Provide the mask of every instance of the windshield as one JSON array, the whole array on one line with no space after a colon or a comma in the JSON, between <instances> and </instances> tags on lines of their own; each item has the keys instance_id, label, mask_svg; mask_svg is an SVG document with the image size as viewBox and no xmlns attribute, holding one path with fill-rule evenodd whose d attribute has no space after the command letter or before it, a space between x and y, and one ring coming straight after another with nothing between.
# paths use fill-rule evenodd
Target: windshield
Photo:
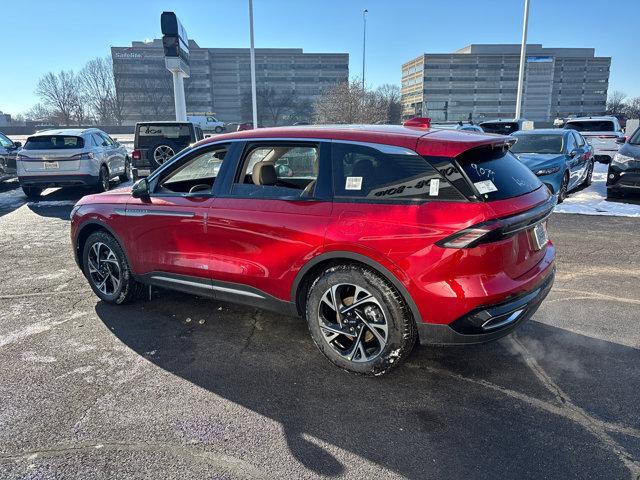
<instances>
[{"instance_id":1,"label":"windshield","mask_svg":"<svg viewBox=\"0 0 640 480\"><path fill-rule=\"evenodd\" d=\"M519 130L519 126L517 122L491 122L487 123L482 123L480 126L484 132L497 134L508 135L514 132Z\"/></svg>"},{"instance_id":2,"label":"windshield","mask_svg":"<svg viewBox=\"0 0 640 480\"><path fill-rule=\"evenodd\" d=\"M565 128L576 130L582 132L611 132L615 131L615 127L613 122L609 120L595 120L593 121L577 121L573 122L569 121L565 126Z\"/></svg>"},{"instance_id":3,"label":"windshield","mask_svg":"<svg viewBox=\"0 0 640 480\"><path fill-rule=\"evenodd\" d=\"M84 147L84 140L80 137L75 136L53 135L40 135L38 136L30 137L28 138L24 147L25 150L46 150L69 149L79 149Z\"/></svg>"},{"instance_id":4,"label":"windshield","mask_svg":"<svg viewBox=\"0 0 640 480\"><path fill-rule=\"evenodd\" d=\"M524 135L513 135L518 141L509 149L514 153L528 153L551 154L556 154L563 153L564 147L564 135L556 134L528 134Z\"/></svg>"}]
</instances>

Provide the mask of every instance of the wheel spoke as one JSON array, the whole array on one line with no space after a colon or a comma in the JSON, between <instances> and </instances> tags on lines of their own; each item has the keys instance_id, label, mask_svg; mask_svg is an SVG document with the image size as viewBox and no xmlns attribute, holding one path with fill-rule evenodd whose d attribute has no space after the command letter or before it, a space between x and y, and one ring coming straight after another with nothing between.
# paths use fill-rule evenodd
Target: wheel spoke
<instances>
[{"instance_id":1,"label":"wheel spoke","mask_svg":"<svg viewBox=\"0 0 640 480\"><path fill-rule=\"evenodd\" d=\"M367 321L364 315L356 310L356 316L360 319L376 338L380 346L380 350L384 349L386 342L386 338L379 334L376 328L378 325ZM384 328L386 334L386 324Z\"/></svg>"},{"instance_id":2,"label":"wheel spoke","mask_svg":"<svg viewBox=\"0 0 640 480\"><path fill-rule=\"evenodd\" d=\"M321 329L337 334L344 335L348 337L352 338L356 337L356 335L350 332L344 330L338 327L335 327L329 326L325 324L321 324L320 327Z\"/></svg>"},{"instance_id":3,"label":"wheel spoke","mask_svg":"<svg viewBox=\"0 0 640 480\"><path fill-rule=\"evenodd\" d=\"M360 348L361 340L363 329L360 329L357 336L353 346L349 353L347 354L347 358L349 361L353 361L354 356L357 350Z\"/></svg>"}]
</instances>

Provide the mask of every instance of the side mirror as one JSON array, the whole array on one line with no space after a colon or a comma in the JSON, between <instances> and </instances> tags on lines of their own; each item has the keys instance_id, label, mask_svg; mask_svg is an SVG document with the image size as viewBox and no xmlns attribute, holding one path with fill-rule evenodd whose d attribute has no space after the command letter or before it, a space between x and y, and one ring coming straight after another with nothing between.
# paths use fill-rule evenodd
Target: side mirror
<instances>
[{"instance_id":1,"label":"side mirror","mask_svg":"<svg viewBox=\"0 0 640 480\"><path fill-rule=\"evenodd\" d=\"M13 144L16 149L22 147L22 143L18 141L14 142Z\"/></svg>"},{"instance_id":2,"label":"side mirror","mask_svg":"<svg viewBox=\"0 0 640 480\"><path fill-rule=\"evenodd\" d=\"M618 137L615 139L615 143L619 144L623 144L626 143L627 138L623 136L624 137Z\"/></svg>"},{"instance_id":3,"label":"side mirror","mask_svg":"<svg viewBox=\"0 0 640 480\"><path fill-rule=\"evenodd\" d=\"M569 154L570 159L571 158L575 158L577 154L577 151L576 150L572 150Z\"/></svg>"},{"instance_id":4,"label":"side mirror","mask_svg":"<svg viewBox=\"0 0 640 480\"><path fill-rule=\"evenodd\" d=\"M145 198L149 197L149 185L147 180L148 179L144 178L139 180L133 185L131 193L134 198Z\"/></svg>"}]
</instances>

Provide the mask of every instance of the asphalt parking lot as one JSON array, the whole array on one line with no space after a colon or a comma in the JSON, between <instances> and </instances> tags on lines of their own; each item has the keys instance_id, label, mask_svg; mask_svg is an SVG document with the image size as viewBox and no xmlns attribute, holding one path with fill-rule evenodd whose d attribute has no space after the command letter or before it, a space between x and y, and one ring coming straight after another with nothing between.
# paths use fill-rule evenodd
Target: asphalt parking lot
<instances>
[{"instance_id":1,"label":"asphalt parking lot","mask_svg":"<svg viewBox=\"0 0 640 480\"><path fill-rule=\"evenodd\" d=\"M27 202L14 181L0 185L0 478L313 478L318 477L383 478L640 478L640 218L553 214L549 232L558 249L558 275L553 290L536 315L512 336L491 344L460 348L417 348L403 366L382 378L359 378L335 369L317 352L302 320L160 290L153 291L153 300L119 308L98 302L71 258L68 214L82 191L52 191L39 202Z\"/></svg>"}]
</instances>

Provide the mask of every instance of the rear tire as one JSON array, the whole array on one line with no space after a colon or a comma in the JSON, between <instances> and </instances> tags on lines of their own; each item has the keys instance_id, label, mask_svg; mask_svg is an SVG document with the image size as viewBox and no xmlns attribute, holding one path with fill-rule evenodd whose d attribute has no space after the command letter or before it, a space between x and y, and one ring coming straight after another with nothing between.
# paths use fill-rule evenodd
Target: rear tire
<instances>
[{"instance_id":1,"label":"rear tire","mask_svg":"<svg viewBox=\"0 0 640 480\"><path fill-rule=\"evenodd\" d=\"M150 163L152 169L158 168L167 161L180 150L175 143L167 140L159 141L147 149L147 157Z\"/></svg>"},{"instance_id":2,"label":"rear tire","mask_svg":"<svg viewBox=\"0 0 640 480\"><path fill-rule=\"evenodd\" d=\"M563 202L566 198L568 194L568 190L569 176L568 172L566 172L563 177L560 187L558 191L558 198L557 202L558 204Z\"/></svg>"},{"instance_id":3,"label":"rear tire","mask_svg":"<svg viewBox=\"0 0 640 480\"><path fill-rule=\"evenodd\" d=\"M42 188L36 187L22 186L22 189L24 193L28 199L33 200L40 198L40 196L43 190Z\"/></svg>"},{"instance_id":4,"label":"rear tire","mask_svg":"<svg viewBox=\"0 0 640 480\"><path fill-rule=\"evenodd\" d=\"M96 192L100 193L108 191L110 187L110 182L109 175L106 165L101 165L97 186L96 184Z\"/></svg>"},{"instance_id":5,"label":"rear tire","mask_svg":"<svg viewBox=\"0 0 640 480\"><path fill-rule=\"evenodd\" d=\"M591 185L592 183L592 179L594 167L594 163L592 160L587 168L589 168L588 169L586 177L583 183L583 186L587 187Z\"/></svg>"},{"instance_id":6,"label":"rear tire","mask_svg":"<svg viewBox=\"0 0 640 480\"><path fill-rule=\"evenodd\" d=\"M324 271L311 285L306 304L306 317L310 333L318 349L335 365L349 372L364 375L381 375L401 363L411 351L417 338L417 331L414 318L401 295L384 279L376 273L362 266L350 264L331 267ZM340 315L336 315L336 308L340 311Z\"/></svg>"},{"instance_id":7,"label":"rear tire","mask_svg":"<svg viewBox=\"0 0 640 480\"><path fill-rule=\"evenodd\" d=\"M125 170L123 174L119 175L119 181L123 183L133 179L131 161L128 156L127 158L126 156L125 163Z\"/></svg>"},{"instance_id":8,"label":"rear tire","mask_svg":"<svg viewBox=\"0 0 640 480\"><path fill-rule=\"evenodd\" d=\"M85 243L82 254L83 264L83 272L95 294L103 301L113 304L122 304L130 302L140 297L143 287L140 283L135 281L123 249L112 235L102 230L91 234Z\"/></svg>"},{"instance_id":9,"label":"rear tire","mask_svg":"<svg viewBox=\"0 0 640 480\"><path fill-rule=\"evenodd\" d=\"M219 134L223 132L223 128L219 126L217 126L217 128L216 126L214 130L215 132L215 133Z\"/></svg>"}]
</instances>

